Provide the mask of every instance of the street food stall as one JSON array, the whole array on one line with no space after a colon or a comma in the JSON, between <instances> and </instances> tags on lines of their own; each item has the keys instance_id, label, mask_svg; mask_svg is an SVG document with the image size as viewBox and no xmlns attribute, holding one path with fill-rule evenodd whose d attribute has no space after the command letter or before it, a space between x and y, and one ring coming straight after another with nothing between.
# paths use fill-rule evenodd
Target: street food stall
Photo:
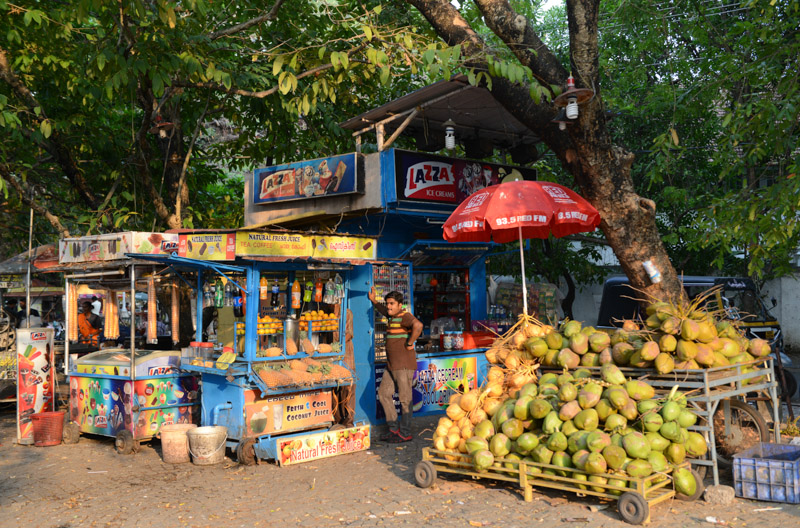
<instances>
[{"instance_id":1,"label":"street food stall","mask_svg":"<svg viewBox=\"0 0 800 528\"><path fill-rule=\"evenodd\" d=\"M368 267L377 254L376 241L370 237L275 231L214 231L181 233L178 252L170 256L138 256L169 269L186 282L193 281L197 319L195 341L183 357L181 369L201 375L202 387L201 401L202 425L227 427L226 444L242 464L252 464L258 459L273 459L283 466L369 448L369 427L363 407L364 391L357 370L365 352L352 336L368 333L363 316L354 316L354 297L366 300ZM206 326L201 315L210 308L217 311L218 323L211 342L202 339Z\"/></svg>"},{"instance_id":2,"label":"street food stall","mask_svg":"<svg viewBox=\"0 0 800 528\"><path fill-rule=\"evenodd\" d=\"M179 284L165 276L164 266L156 266L140 257L169 253L177 248L177 234L126 232L97 236L65 239L60 242L58 271L65 272L66 312L65 372L69 378L69 421L64 434L65 442L76 442L81 433L113 437L118 452L125 454L137 451L140 443L156 436L163 425L175 423L197 423L199 419L199 386L197 377L180 371L181 352L178 348ZM102 298L102 329L90 353L80 345L78 303L80 298L90 305L92 298ZM159 320L157 293L158 289L169 291L171 298L171 350L157 350ZM145 345L136 339L137 295L147 295ZM131 335L127 348L120 334L121 313L127 312Z\"/></svg>"}]
</instances>

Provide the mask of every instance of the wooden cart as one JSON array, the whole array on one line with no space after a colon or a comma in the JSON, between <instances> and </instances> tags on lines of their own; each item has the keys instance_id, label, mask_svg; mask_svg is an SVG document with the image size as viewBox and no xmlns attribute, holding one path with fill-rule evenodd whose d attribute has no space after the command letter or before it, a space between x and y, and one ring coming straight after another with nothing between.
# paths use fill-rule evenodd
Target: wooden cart
<instances>
[{"instance_id":1,"label":"wooden cart","mask_svg":"<svg viewBox=\"0 0 800 528\"><path fill-rule=\"evenodd\" d=\"M428 447L423 449L423 459L416 465L414 473L416 485L425 488L432 486L439 472L452 473L479 479L489 479L517 484L522 489L525 502L532 502L533 487L555 489L585 495L589 495L617 501L620 515L624 521L633 524L644 524L650 522L650 507L673 498L685 500L696 500L704 491L702 480L693 469L697 483L696 492L690 497L676 493L672 484L671 469L642 478L606 473L601 476L625 482L625 486L579 480L565 475L582 474L590 477L589 473L573 468L565 468L553 465L499 458L494 459L503 467L493 466L480 473L475 469L470 455L439 451ZM688 469L690 463L686 462L676 467ZM556 474L544 473L549 469Z\"/></svg>"}]
</instances>

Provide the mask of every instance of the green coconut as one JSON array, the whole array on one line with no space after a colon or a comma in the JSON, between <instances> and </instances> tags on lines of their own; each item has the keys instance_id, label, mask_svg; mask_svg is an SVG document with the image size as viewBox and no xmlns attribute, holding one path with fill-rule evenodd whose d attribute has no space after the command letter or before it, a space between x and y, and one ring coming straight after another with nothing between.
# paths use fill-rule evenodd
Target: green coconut
<instances>
[{"instance_id":1,"label":"green coconut","mask_svg":"<svg viewBox=\"0 0 800 528\"><path fill-rule=\"evenodd\" d=\"M589 336L589 346L593 352L599 352L606 348L610 346L611 337L607 333L603 332L595 332Z\"/></svg>"},{"instance_id":2,"label":"green coconut","mask_svg":"<svg viewBox=\"0 0 800 528\"><path fill-rule=\"evenodd\" d=\"M643 345L639 352L639 353L643 361L651 361L655 359L661 351L660 351L658 343L654 341L646 341Z\"/></svg>"},{"instance_id":3,"label":"green coconut","mask_svg":"<svg viewBox=\"0 0 800 528\"><path fill-rule=\"evenodd\" d=\"M687 409L681 409L677 419L678 424L683 428L687 428L692 426L696 423L698 418L695 413Z\"/></svg>"},{"instance_id":4,"label":"green coconut","mask_svg":"<svg viewBox=\"0 0 800 528\"><path fill-rule=\"evenodd\" d=\"M585 409L581 411L574 417L573 421L576 427L581 430L590 431L597 429L599 422L599 417L597 411L593 408Z\"/></svg>"},{"instance_id":5,"label":"green coconut","mask_svg":"<svg viewBox=\"0 0 800 528\"><path fill-rule=\"evenodd\" d=\"M626 390L631 398L637 401L648 400L653 398L655 394L654 388L645 382L640 380L630 380L625 385Z\"/></svg>"},{"instance_id":6,"label":"green coconut","mask_svg":"<svg viewBox=\"0 0 800 528\"><path fill-rule=\"evenodd\" d=\"M487 440L492 437L495 433L495 428L490 420L483 420L476 425L473 430L473 434Z\"/></svg>"},{"instance_id":7,"label":"green coconut","mask_svg":"<svg viewBox=\"0 0 800 528\"><path fill-rule=\"evenodd\" d=\"M516 418L511 418L502 423L501 429L502 433L510 439L514 440L520 436L525 430L522 421Z\"/></svg>"},{"instance_id":8,"label":"green coconut","mask_svg":"<svg viewBox=\"0 0 800 528\"><path fill-rule=\"evenodd\" d=\"M686 457L686 451L683 445L673 442L664 450L664 454L668 461L673 464L676 465L682 464Z\"/></svg>"},{"instance_id":9,"label":"green coconut","mask_svg":"<svg viewBox=\"0 0 800 528\"><path fill-rule=\"evenodd\" d=\"M708 447L705 438L699 433L692 431L688 431L688 437L684 445L686 452L690 457L699 458L704 456L708 452Z\"/></svg>"},{"instance_id":10,"label":"green coconut","mask_svg":"<svg viewBox=\"0 0 800 528\"><path fill-rule=\"evenodd\" d=\"M580 450L572 454L571 458L574 466L575 467L581 470L585 470L585 465L588 459L590 452L584 449L585 450Z\"/></svg>"},{"instance_id":11,"label":"green coconut","mask_svg":"<svg viewBox=\"0 0 800 528\"><path fill-rule=\"evenodd\" d=\"M489 440L489 449L495 457L503 457L511 451L511 441L504 433L497 433Z\"/></svg>"},{"instance_id":12,"label":"green coconut","mask_svg":"<svg viewBox=\"0 0 800 528\"><path fill-rule=\"evenodd\" d=\"M670 441L664 438L660 433L656 432L646 432L645 436L649 443L651 448L651 451L664 452L670 444Z\"/></svg>"},{"instance_id":13,"label":"green coconut","mask_svg":"<svg viewBox=\"0 0 800 528\"><path fill-rule=\"evenodd\" d=\"M601 422L606 420L610 416L617 413L617 410L611 405L610 401L605 398L601 398L601 399L598 403L594 408L597 412L599 418Z\"/></svg>"},{"instance_id":14,"label":"green coconut","mask_svg":"<svg viewBox=\"0 0 800 528\"><path fill-rule=\"evenodd\" d=\"M587 458L583 469L588 473L593 475L604 474L607 472L607 463L601 452L591 452Z\"/></svg>"},{"instance_id":15,"label":"green coconut","mask_svg":"<svg viewBox=\"0 0 800 528\"><path fill-rule=\"evenodd\" d=\"M675 351L677 346L677 340L674 335L664 334L659 340L659 348L661 352L665 352L670 353Z\"/></svg>"},{"instance_id":16,"label":"green coconut","mask_svg":"<svg viewBox=\"0 0 800 528\"><path fill-rule=\"evenodd\" d=\"M473 454L473 464L476 470L480 471L484 471L490 467L494 464L494 456L492 452L488 450L479 450Z\"/></svg>"},{"instance_id":17,"label":"green coconut","mask_svg":"<svg viewBox=\"0 0 800 528\"><path fill-rule=\"evenodd\" d=\"M627 454L632 458L646 459L650 451L650 446L645 436L642 433L635 432L627 434L623 438L623 446Z\"/></svg>"},{"instance_id":18,"label":"green coconut","mask_svg":"<svg viewBox=\"0 0 800 528\"><path fill-rule=\"evenodd\" d=\"M616 365L612 364L606 364L601 367L601 371L600 371L603 381L612 385L622 385L626 383L626 379L624 375L621 371Z\"/></svg>"},{"instance_id":19,"label":"green coconut","mask_svg":"<svg viewBox=\"0 0 800 528\"><path fill-rule=\"evenodd\" d=\"M626 471L630 476L639 478L643 478L648 476L652 474L653 470L652 466L648 460L642 459L634 459L626 466Z\"/></svg>"},{"instance_id":20,"label":"green coconut","mask_svg":"<svg viewBox=\"0 0 800 528\"><path fill-rule=\"evenodd\" d=\"M697 492L697 483L695 478L691 471L685 468L678 468L673 473L673 480L675 491L683 495L691 497Z\"/></svg>"},{"instance_id":21,"label":"green coconut","mask_svg":"<svg viewBox=\"0 0 800 528\"><path fill-rule=\"evenodd\" d=\"M667 353L661 353L654 359L654 366L656 370L659 374L668 374L675 369L675 362L671 354Z\"/></svg>"},{"instance_id":22,"label":"green coconut","mask_svg":"<svg viewBox=\"0 0 800 528\"><path fill-rule=\"evenodd\" d=\"M605 420L604 429L607 431L612 431L624 429L627 425L628 421L623 415L619 414L612 414Z\"/></svg>"},{"instance_id":23,"label":"green coconut","mask_svg":"<svg viewBox=\"0 0 800 528\"><path fill-rule=\"evenodd\" d=\"M583 387L579 393L578 398L578 402L582 409L586 409L594 407L600 400L603 390L601 386L596 383L590 382Z\"/></svg>"},{"instance_id":24,"label":"green coconut","mask_svg":"<svg viewBox=\"0 0 800 528\"><path fill-rule=\"evenodd\" d=\"M651 466L653 471L659 473L666 471L668 467L668 462L665 456L661 452L652 450L649 454L647 459Z\"/></svg>"},{"instance_id":25,"label":"green coconut","mask_svg":"<svg viewBox=\"0 0 800 528\"><path fill-rule=\"evenodd\" d=\"M602 450L602 454L606 461L609 468L616 470L621 469L627 456L625 450L619 446L609 445Z\"/></svg>"},{"instance_id":26,"label":"green coconut","mask_svg":"<svg viewBox=\"0 0 800 528\"><path fill-rule=\"evenodd\" d=\"M531 432L525 432L516 439L517 451L526 454L531 452L535 448L539 445L539 439L536 435Z\"/></svg>"},{"instance_id":27,"label":"green coconut","mask_svg":"<svg viewBox=\"0 0 800 528\"><path fill-rule=\"evenodd\" d=\"M549 435L559 431L563 421L559 419L558 414L554 411L552 411L546 415L542 424L542 430L544 433Z\"/></svg>"},{"instance_id":28,"label":"green coconut","mask_svg":"<svg viewBox=\"0 0 800 528\"><path fill-rule=\"evenodd\" d=\"M658 432L664 421L661 415L655 412L649 412L641 417L641 421L645 431L650 432Z\"/></svg>"},{"instance_id":29,"label":"green coconut","mask_svg":"<svg viewBox=\"0 0 800 528\"><path fill-rule=\"evenodd\" d=\"M565 322L562 327L561 330L565 337L570 338L581 332L582 326L581 322L573 320Z\"/></svg>"},{"instance_id":30,"label":"green coconut","mask_svg":"<svg viewBox=\"0 0 800 528\"><path fill-rule=\"evenodd\" d=\"M568 446L567 450L571 453L574 453L581 450L587 449L587 438L590 433L586 431L576 431L568 436Z\"/></svg>"},{"instance_id":31,"label":"green coconut","mask_svg":"<svg viewBox=\"0 0 800 528\"><path fill-rule=\"evenodd\" d=\"M592 432L587 436L586 441L587 449L592 452L601 452L606 446L612 445L610 436L606 433L602 431L597 430Z\"/></svg>"},{"instance_id":32,"label":"green coconut","mask_svg":"<svg viewBox=\"0 0 800 528\"><path fill-rule=\"evenodd\" d=\"M546 417L549 413L553 411L552 405L545 399L541 398L537 398L530 402L529 407L529 414L531 418L538 419L542 419Z\"/></svg>"},{"instance_id":33,"label":"green coconut","mask_svg":"<svg viewBox=\"0 0 800 528\"><path fill-rule=\"evenodd\" d=\"M568 441L567 436L563 433L559 431L550 435L547 441L547 448L554 452L558 451L562 451L566 450L568 445Z\"/></svg>"},{"instance_id":34,"label":"green coconut","mask_svg":"<svg viewBox=\"0 0 800 528\"><path fill-rule=\"evenodd\" d=\"M612 357L615 364L623 366L629 364L630 359L633 354L635 350L631 344L627 342L621 342L616 344L612 348Z\"/></svg>"},{"instance_id":35,"label":"green coconut","mask_svg":"<svg viewBox=\"0 0 800 528\"><path fill-rule=\"evenodd\" d=\"M675 401L667 401L662 407L660 413L665 422L676 421L679 417L682 409L679 404Z\"/></svg>"},{"instance_id":36,"label":"green coconut","mask_svg":"<svg viewBox=\"0 0 800 528\"><path fill-rule=\"evenodd\" d=\"M570 402L576 399L578 394L578 389L574 384L570 383L564 383L560 388L558 394L559 400L563 402Z\"/></svg>"}]
</instances>

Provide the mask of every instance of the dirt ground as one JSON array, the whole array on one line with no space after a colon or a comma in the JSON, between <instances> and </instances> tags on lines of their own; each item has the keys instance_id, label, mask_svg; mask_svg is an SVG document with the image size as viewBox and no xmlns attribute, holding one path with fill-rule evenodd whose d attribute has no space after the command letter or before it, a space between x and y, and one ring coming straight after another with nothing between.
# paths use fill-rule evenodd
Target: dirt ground
<instances>
[{"instance_id":1,"label":"dirt ground","mask_svg":"<svg viewBox=\"0 0 800 528\"><path fill-rule=\"evenodd\" d=\"M368 451L281 468L267 461L252 467L239 466L229 458L216 466L173 465L162 462L159 441L146 444L137 455L116 455L111 438L82 437L78 444L41 448L16 445L14 407L0 408L0 527L76 528L81 527L193 527L348 526L523 527L537 526L624 527L614 504L550 490L535 490L533 503L525 503L520 492L512 486L452 477L439 477L433 487L422 490L414 485L413 470L423 447L431 442L433 418L415 418L416 441L399 446L378 443L373 431L373 447ZM734 527L788 527L800 525L800 506L737 499L731 507L715 508L703 502L668 501L651 509L652 526L673 528L706 525L705 516L716 516Z\"/></svg>"}]
</instances>

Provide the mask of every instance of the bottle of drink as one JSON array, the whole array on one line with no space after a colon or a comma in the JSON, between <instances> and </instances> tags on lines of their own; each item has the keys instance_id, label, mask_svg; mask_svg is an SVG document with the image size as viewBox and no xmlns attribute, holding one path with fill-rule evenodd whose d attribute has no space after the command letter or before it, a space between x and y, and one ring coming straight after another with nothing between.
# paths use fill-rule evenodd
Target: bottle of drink
<instances>
[{"instance_id":1,"label":"bottle of drink","mask_svg":"<svg viewBox=\"0 0 800 528\"><path fill-rule=\"evenodd\" d=\"M279 297L280 289L277 278L276 278L272 287L271 297L270 302L270 306L275 307L279 306Z\"/></svg>"},{"instance_id":2,"label":"bottle of drink","mask_svg":"<svg viewBox=\"0 0 800 528\"><path fill-rule=\"evenodd\" d=\"M321 278L317 278L314 288L314 301L320 303L323 299L323 284Z\"/></svg>"},{"instance_id":3,"label":"bottle of drink","mask_svg":"<svg viewBox=\"0 0 800 528\"><path fill-rule=\"evenodd\" d=\"M268 293L268 281L266 277L262 276L260 280L259 289L259 299L266 302Z\"/></svg>"},{"instance_id":4,"label":"bottle of drink","mask_svg":"<svg viewBox=\"0 0 800 528\"><path fill-rule=\"evenodd\" d=\"M228 280L225 285L224 290L224 306L233 306L233 288L232 281Z\"/></svg>"},{"instance_id":5,"label":"bottle of drink","mask_svg":"<svg viewBox=\"0 0 800 528\"><path fill-rule=\"evenodd\" d=\"M212 287L208 281L206 281L203 287L203 308L208 307L212 305L213 301L213 296Z\"/></svg>"},{"instance_id":6,"label":"bottle of drink","mask_svg":"<svg viewBox=\"0 0 800 528\"><path fill-rule=\"evenodd\" d=\"M295 280L292 286L292 309L300 309L301 305L301 286L298 280Z\"/></svg>"},{"instance_id":7,"label":"bottle of drink","mask_svg":"<svg viewBox=\"0 0 800 528\"><path fill-rule=\"evenodd\" d=\"M221 278L218 278L216 282L215 291L215 307L220 308L224 306L224 288L222 283Z\"/></svg>"}]
</instances>

